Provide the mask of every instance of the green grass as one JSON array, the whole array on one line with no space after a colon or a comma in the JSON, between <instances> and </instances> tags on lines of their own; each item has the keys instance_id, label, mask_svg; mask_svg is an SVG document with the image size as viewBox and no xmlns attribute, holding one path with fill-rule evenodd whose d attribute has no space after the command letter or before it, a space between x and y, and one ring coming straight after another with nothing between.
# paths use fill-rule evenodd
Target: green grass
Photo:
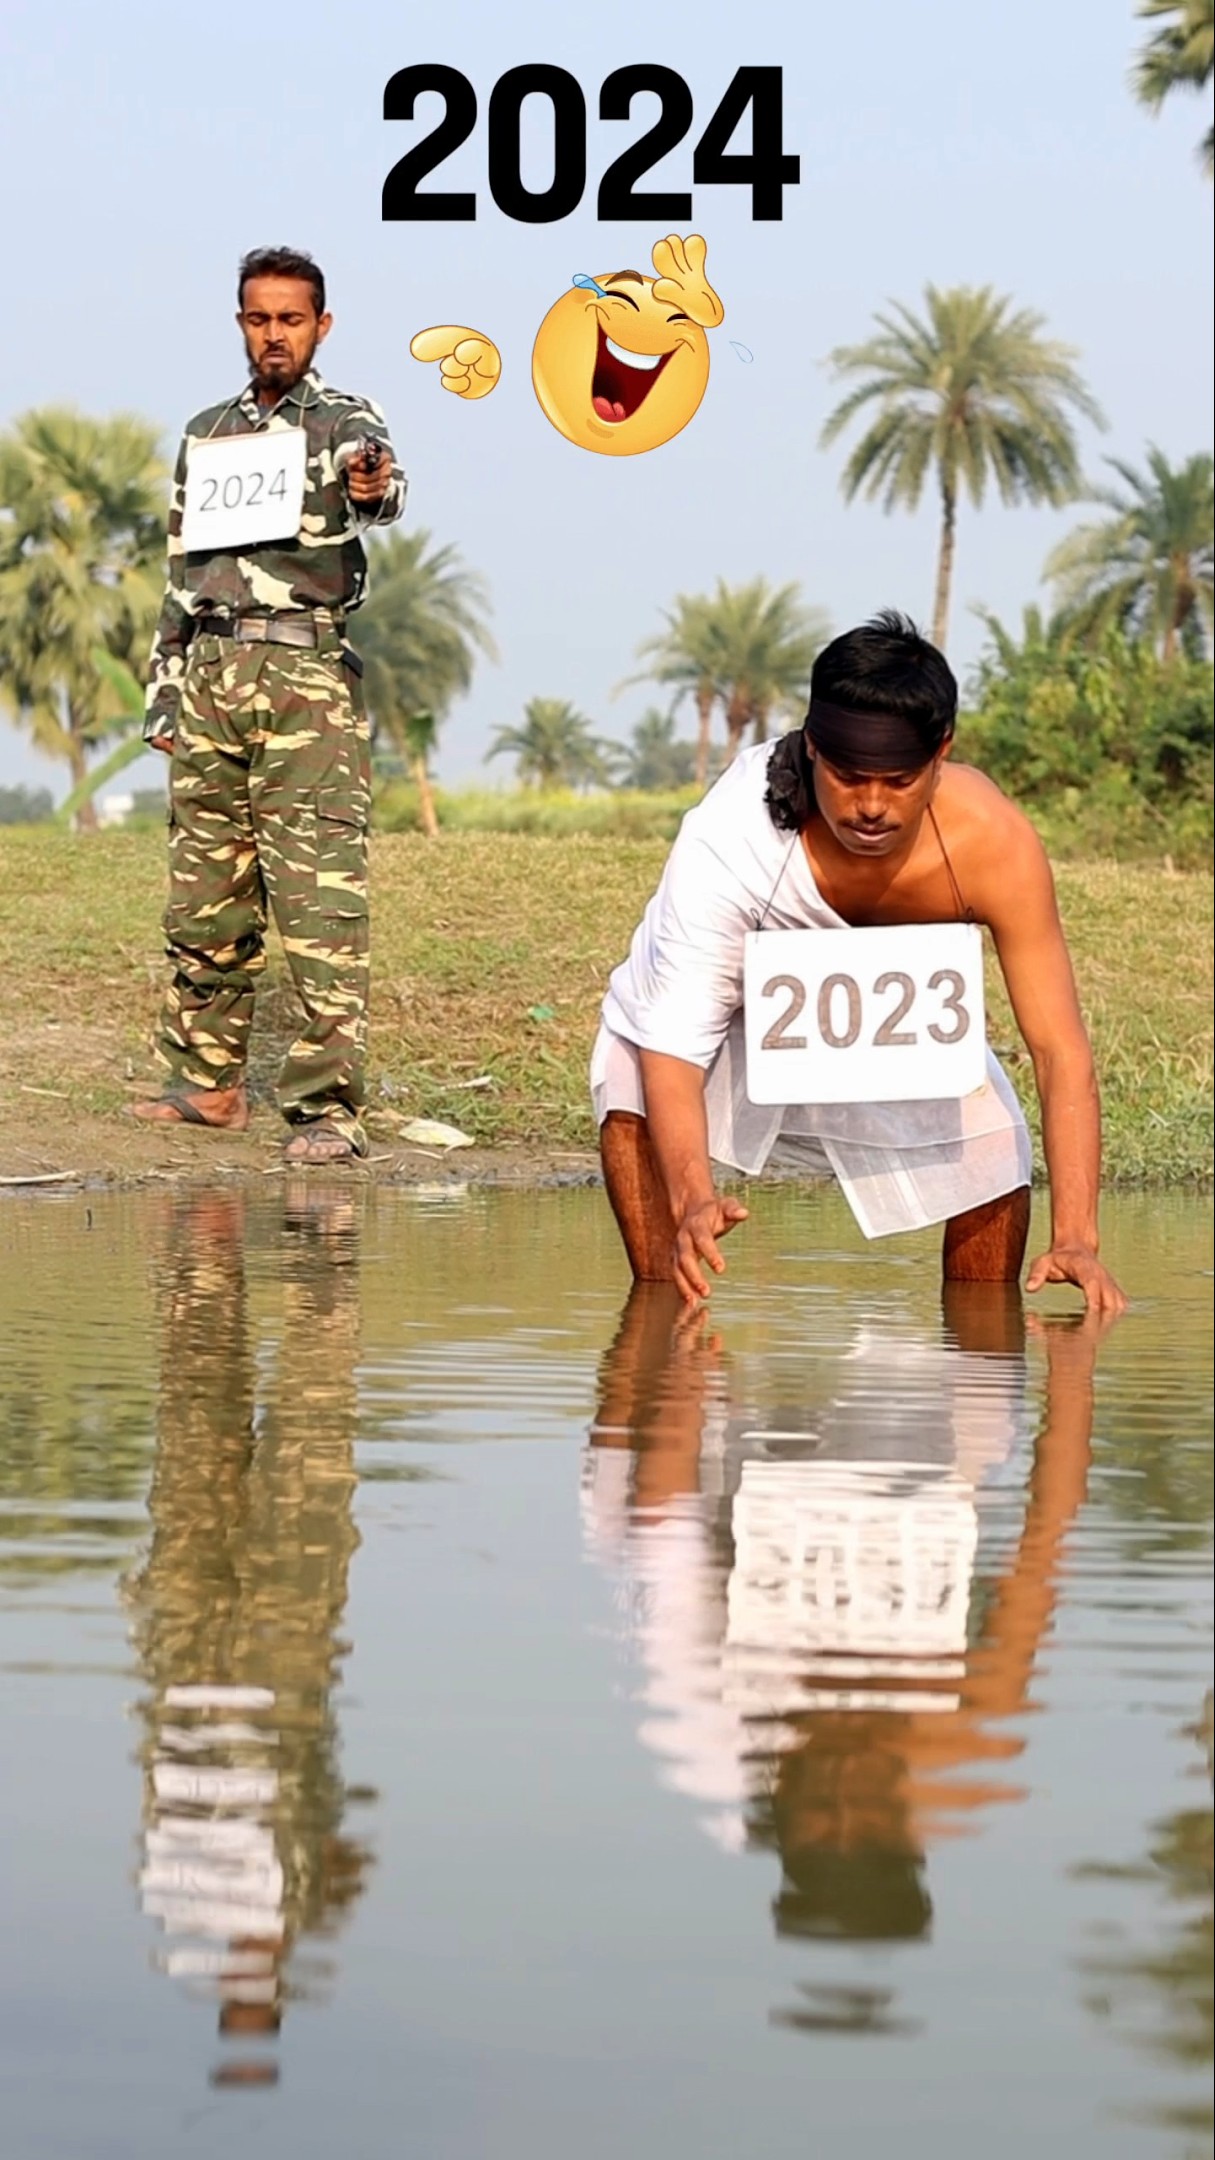
<instances>
[{"instance_id":1,"label":"green grass","mask_svg":"<svg viewBox=\"0 0 1215 2160\"><path fill-rule=\"evenodd\" d=\"M622 955L665 857L665 840L448 832L435 843L404 833L379 835L373 843L373 979L371 1093L388 1130L394 1112L447 1119L488 1145L589 1146L593 1140L585 1071L606 976ZM148 1045L163 975L159 929L164 884L162 837L122 832L75 838L40 828L0 829L0 941L6 961L0 1084L47 1090L83 1111L112 1111L127 1099L131 1079L151 1075ZM1211 1175L1212 895L1209 878L1127 866L1069 863L1058 870L1060 898L1099 1064L1105 1109L1107 1178L1112 1182L1206 1182ZM292 1026L292 998L282 962L275 952L258 1009L253 1078L267 1077ZM1031 1074L993 970L989 1026L1032 1119L1037 1118ZM460 1084L487 1075L493 1085L473 1090Z\"/></svg>"},{"instance_id":2,"label":"green grass","mask_svg":"<svg viewBox=\"0 0 1215 2160\"><path fill-rule=\"evenodd\" d=\"M1155 868L1210 871L1212 856L1210 795L1197 792L1170 804L1166 813L1129 787L1120 789L1112 783L1100 788L1060 790L1048 807L1031 802L1022 804L1055 862L1105 862ZM701 798L701 790L694 786L669 792L609 789L580 793L519 788L500 791L470 788L459 791L434 790L438 821L445 832L516 833L556 838L583 834L594 837L673 840L685 812ZM417 788L402 778L378 782L373 807L374 828L383 834L423 831Z\"/></svg>"},{"instance_id":3,"label":"green grass","mask_svg":"<svg viewBox=\"0 0 1215 2160\"><path fill-rule=\"evenodd\" d=\"M518 789L499 792L472 789L450 793L436 788L435 801L439 824L444 832L510 833L555 838L582 835L605 838L673 840L685 813L701 799L702 790L694 786L670 792L617 789L580 794L565 790ZM410 782L395 780L382 783L376 790L373 812L374 829L384 834L422 831L417 790Z\"/></svg>"}]
</instances>

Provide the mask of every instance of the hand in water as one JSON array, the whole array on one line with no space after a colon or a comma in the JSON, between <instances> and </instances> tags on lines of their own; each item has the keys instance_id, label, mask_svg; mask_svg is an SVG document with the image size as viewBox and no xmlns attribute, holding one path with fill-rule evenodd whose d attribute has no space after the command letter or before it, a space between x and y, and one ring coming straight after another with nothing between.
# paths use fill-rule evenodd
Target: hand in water
<instances>
[{"instance_id":1,"label":"hand in water","mask_svg":"<svg viewBox=\"0 0 1215 2160\"><path fill-rule=\"evenodd\" d=\"M1087 1310L1118 1316L1127 1310L1128 1300L1114 1278L1092 1252L1083 1247L1055 1246L1032 1262L1026 1280L1026 1292L1033 1293L1052 1283L1070 1283L1084 1292Z\"/></svg>"},{"instance_id":2,"label":"hand in water","mask_svg":"<svg viewBox=\"0 0 1215 2160\"><path fill-rule=\"evenodd\" d=\"M724 1272L726 1264L720 1253L717 1241L746 1219L749 1211L735 1199L714 1197L689 1209L677 1227L674 1248L674 1279L681 1295L690 1305L709 1296L709 1287L702 1268L702 1261L715 1275Z\"/></svg>"}]
</instances>

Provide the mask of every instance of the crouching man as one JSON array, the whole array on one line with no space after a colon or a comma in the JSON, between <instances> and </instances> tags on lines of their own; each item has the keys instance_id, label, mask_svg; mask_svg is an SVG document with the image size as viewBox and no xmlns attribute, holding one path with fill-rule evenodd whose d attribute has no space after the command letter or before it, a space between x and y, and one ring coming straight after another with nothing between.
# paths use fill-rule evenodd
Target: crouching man
<instances>
[{"instance_id":1,"label":"crouching man","mask_svg":"<svg viewBox=\"0 0 1215 2160\"><path fill-rule=\"evenodd\" d=\"M767 1164L835 1176L867 1237L943 1224L945 1280L1018 1281L1028 1238L1033 1153L1013 1087L989 1050L984 1084L957 1099L765 1107L747 1095L743 995L746 936L759 930L831 931L964 921L989 928L1038 1087L1052 1206L1051 1248L1031 1264L1026 1289L1073 1283L1092 1310L1123 1312L1127 1300L1099 1258L1100 1112L1095 1072L1045 851L1027 818L979 771L951 763L958 685L944 658L902 617L890 612L830 643L816 659L804 728L743 752L685 821L626 958L611 977L590 1069L606 1186L636 1280L674 1280L690 1304L709 1294L705 1271L723 1272L720 1241L748 1212L716 1189L714 1164L755 1175Z\"/></svg>"}]
</instances>

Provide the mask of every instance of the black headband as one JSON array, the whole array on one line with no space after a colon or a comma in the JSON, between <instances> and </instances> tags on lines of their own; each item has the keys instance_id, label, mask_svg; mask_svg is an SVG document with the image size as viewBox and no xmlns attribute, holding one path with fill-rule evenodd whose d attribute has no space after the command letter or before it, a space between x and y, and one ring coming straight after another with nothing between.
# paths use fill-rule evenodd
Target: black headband
<instances>
[{"instance_id":1,"label":"black headband","mask_svg":"<svg viewBox=\"0 0 1215 2160\"><path fill-rule=\"evenodd\" d=\"M805 722L805 731L816 750L841 771L879 775L917 771L930 764L937 751L926 749L921 733L910 721L889 713L861 714L812 696ZM944 744L952 728L941 737Z\"/></svg>"}]
</instances>

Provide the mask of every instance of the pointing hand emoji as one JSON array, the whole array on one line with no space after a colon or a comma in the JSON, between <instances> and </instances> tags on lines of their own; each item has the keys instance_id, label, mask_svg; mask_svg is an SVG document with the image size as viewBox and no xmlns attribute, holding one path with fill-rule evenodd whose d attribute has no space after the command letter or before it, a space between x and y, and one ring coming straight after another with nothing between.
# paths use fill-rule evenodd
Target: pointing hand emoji
<instances>
[{"instance_id":1,"label":"pointing hand emoji","mask_svg":"<svg viewBox=\"0 0 1215 2160\"><path fill-rule=\"evenodd\" d=\"M424 362L439 361L442 387L468 401L483 398L493 390L500 378L502 365L500 352L491 339L469 328L450 325L429 328L417 333L410 342L412 357Z\"/></svg>"}]
</instances>

